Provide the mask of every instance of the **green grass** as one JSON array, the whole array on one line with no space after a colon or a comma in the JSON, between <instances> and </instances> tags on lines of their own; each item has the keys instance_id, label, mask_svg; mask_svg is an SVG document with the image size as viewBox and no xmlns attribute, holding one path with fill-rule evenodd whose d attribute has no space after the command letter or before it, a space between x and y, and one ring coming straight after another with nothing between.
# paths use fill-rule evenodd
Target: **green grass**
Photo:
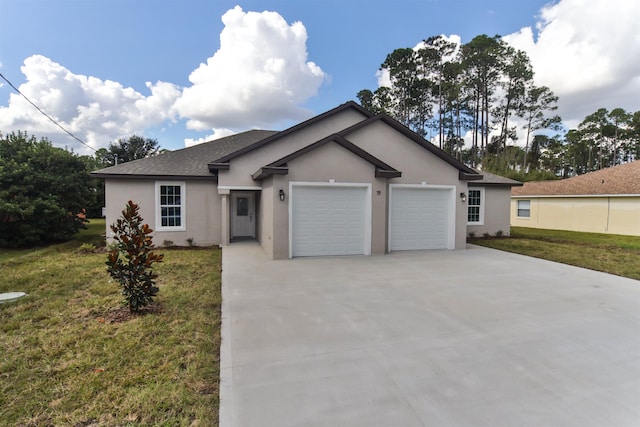
<instances>
[{"instance_id":1,"label":"green grass","mask_svg":"<svg viewBox=\"0 0 640 427\"><path fill-rule=\"evenodd\" d=\"M83 243L98 244L104 231L104 220L94 221L71 242L34 249L0 251L0 292L23 291L29 295L15 302L0 305L0 424L26 426L127 426L216 426L218 421L219 350L220 340L220 272L221 254L219 249L158 250L166 257L157 267L159 292L156 312L118 321L122 303L119 286L110 281L106 270L104 253L83 253L77 250Z\"/></svg>"},{"instance_id":2,"label":"green grass","mask_svg":"<svg viewBox=\"0 0 640 427\"><path fill-rule=\"evenodd\" d=\"M470 239L470 243L506 251L554 261L640 280L640 237L592 233L512 227L510 238L478 238Z\"/></svg>"}]
</instances>

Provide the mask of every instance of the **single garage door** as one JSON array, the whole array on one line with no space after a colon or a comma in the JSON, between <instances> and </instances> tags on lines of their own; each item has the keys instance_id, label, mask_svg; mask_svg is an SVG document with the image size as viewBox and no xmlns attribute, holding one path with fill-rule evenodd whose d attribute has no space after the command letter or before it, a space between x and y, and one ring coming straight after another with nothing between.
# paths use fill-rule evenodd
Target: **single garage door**
<instances>
[{"instance_id":1,"label":"single garage door","mask_svg":"<svg viewBox=\"0 0 640 427\"><path fill-rule=\"evenodd\" d=\"M367 209L369 188L364 186L323 186L291 185L291 253L292 257L311 256L369 254L371 248L367 248L368 236L367 228L370 223L370 209Z\"/></svg>"},{"instance_id":2,"label":"single garage door","mask_svg":"<svg viewBox=\"0 0 640 427\"><path fill-rule=\"evenodd\" d=\"M443 249L453 249L450 221L454 221L451 205L453 190L449 188L399 187L391 187L390 194L390 237L389 247L391 251L404 250Z\"/></svg>"}]
</instances>

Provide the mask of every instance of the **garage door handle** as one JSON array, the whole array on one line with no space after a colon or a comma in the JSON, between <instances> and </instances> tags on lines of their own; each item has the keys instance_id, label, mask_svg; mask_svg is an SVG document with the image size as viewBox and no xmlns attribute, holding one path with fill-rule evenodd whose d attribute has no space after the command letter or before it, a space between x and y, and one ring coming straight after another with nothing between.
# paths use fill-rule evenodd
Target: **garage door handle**
<instances>
[{"instance_id":1,"label":"garage door handle","mask_svg":"<svg viewBox=\"0 0 640 427\"><path fill-rule=\"evenodd\" d=\"M251 223L252 221L252 213L249 214L250 220Z\"/></svg>"}]
</instances>

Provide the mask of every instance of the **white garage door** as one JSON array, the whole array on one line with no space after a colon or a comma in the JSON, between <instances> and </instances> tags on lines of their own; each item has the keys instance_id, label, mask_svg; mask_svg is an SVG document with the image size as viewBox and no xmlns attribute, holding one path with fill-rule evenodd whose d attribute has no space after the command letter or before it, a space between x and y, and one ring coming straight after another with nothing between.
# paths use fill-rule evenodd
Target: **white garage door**
<instances>
[{"instance_id":1,"label":"white garage door","mask_svg":"<svg viewBox=\"0 0 640 427\"><path fill-rule=\"evenodd\" d=\"M451 205L453 190L448 188L400 187L391 187L390 195L390 239L389 246L390 250L453 249L451 224L454 220Z\"/></svg>"},{"instance_id":2,"label":"white garage door","mask_svg":"<svg viewBox=\"0 0 640 427\"><path fill-rule=\"evenodd\" d=\"M291 253L292 257L309 256L369 254L371 250L367 247L368 235L367 228L370 221L367 207L369 187L329 186L315 186L293 185L291 191Z\"/></svg>"}]
</instances>

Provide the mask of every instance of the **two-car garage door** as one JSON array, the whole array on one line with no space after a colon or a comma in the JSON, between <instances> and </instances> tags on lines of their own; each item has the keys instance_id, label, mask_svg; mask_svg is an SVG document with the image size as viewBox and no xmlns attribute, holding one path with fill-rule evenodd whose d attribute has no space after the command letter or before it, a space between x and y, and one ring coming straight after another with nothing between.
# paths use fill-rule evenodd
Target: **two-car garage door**
<instances>
[{"instance_id":1,"label":"two-car garage door","mask_svg":"<svg viewBox=\"0 0 640 427\"><path fill-rule=\"evenodd\" d=\"M371 212L370 185L308 185L292 185L290 191L291 197L290 212L291 224L291 256L295 257L306 256L347 255L370 254Z\"/></svg>"},{"instance_id":2,"label":"two-car garage door","mask_svg":"<svg viewBox=\"0 0 640 427\"><path fill-rule=\"evenodd\" d=\"M454 195L453 187L391 185L389 189L389 215L388 230L382 229L371 230L371 189L369 185L346 184L340 185L292 184L290 191L290 253L292 257L310 256L371 254L371 233L388 233L388 251L431 249L454 249Z\"/></svg>"}]
</instances>

